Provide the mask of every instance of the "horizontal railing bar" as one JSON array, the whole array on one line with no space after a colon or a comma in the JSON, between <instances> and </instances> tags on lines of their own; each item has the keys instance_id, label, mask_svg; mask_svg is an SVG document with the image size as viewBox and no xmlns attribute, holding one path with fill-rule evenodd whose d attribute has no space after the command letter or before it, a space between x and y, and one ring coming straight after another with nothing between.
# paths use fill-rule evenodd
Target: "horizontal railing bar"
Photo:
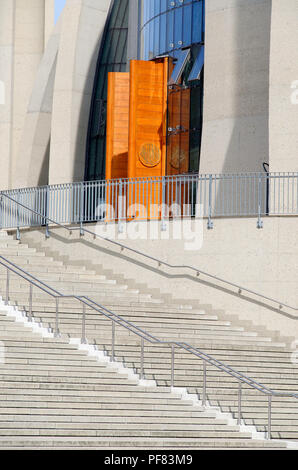
<instances>
[{"instance_id":1,"label":"horizontal railing bar","mask_svg":"<svg viewBox=\"0 0 298 470\"><path fill-rule=\"evenodd\" d=\"M258 391L268 395L298 398L298 394L286 393L282 393L269 389L261 384L224 364L209 355L186 343L160 340L144 330L131 323L92 300L85 296L68 295L62 294L55 290L57 296L48 291L53 289L21 268L20 269L21 271L26 273L27 277L23 275L19 273L13 268L7 264L11 264L19 268L8 260L5 265L6 259L0 255L0 258L4 261L0 261L0 264L43 291L56 298L72 298L81 302L102 314L111 320L135 334L141 337L152 344L154 343L161 344L166 344L170 346L174 345L187 351L214 366L220 370L248 385ZM36 280L42 284L47 286L47 289L43 288L35 282ZM28 278L29 277L34 278L34 281ZM133 330L134 327L139 332ZM101 310L105 310L108 314Z\"/></svg>"}]
</instances>

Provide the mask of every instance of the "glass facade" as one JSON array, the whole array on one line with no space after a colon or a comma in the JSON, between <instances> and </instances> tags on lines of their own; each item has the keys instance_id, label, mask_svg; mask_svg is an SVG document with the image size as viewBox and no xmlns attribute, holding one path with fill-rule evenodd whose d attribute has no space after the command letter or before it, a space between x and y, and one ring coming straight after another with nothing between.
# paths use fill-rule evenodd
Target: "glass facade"
<instances>
[{"instance_id":1,"label":"glass facade","mask_svg":"<svg viewBox=\"0 0 298 470\"><path fill-rule=\"evenodd\" d=\"M203 93L204 36L205 26L205 0L138 0L139 6L139 23L138 27L140 46L140 60L150 60L163 55L170 57L169 62L168 110L167 159L167 174L179 174L199 171L202 125ZM125 72L127 68L127 46L129 18L129 0L113 0L111 7L98 60L92 99L86 153L85 180L105 179L106 125L107 91L108 72Z\"/></svg>"},{"instance_id":2,"label":"glass facade","mask_svg":"<svg viewBox=\"0 0 298 470\"><path fill-rule=\"evenodd\" d=\"M98 60L93 92L87 142L85 176L85 180L92 180L105 179L105 163L106 141L106 113L108 72L125 72L127 59L127 48L129 0L114 0L111 7Z\"/></svg>"},{"instance_id":3,"label":"glass facade","mask_svg":"<svg viewBox=\"0 0 298 470\"><path fill-rule=\"evenodd\" d=\"M148 60L165 55L170 57L169 83L168 90L168 124L167 147L167 175L198 172L201 146L203 106L203 79L204 49L205 17L205 5L204 0L140 0L140 22L141 59Z\"/></svg>"},{"instance_id":4,"label":"glass facade","mask_svg":"<svg viewBox=\"0 0 298 470\"><path fill-rule=\"evenodd\" d=\"M149 60L159 55L170 54L174 56L177 55L177 51L182 48L189 47L193 44L201 44L204 40L205 21L204 6L204 0L141 0L141 43L142 59Z\"/></svg>"}]
</instances>

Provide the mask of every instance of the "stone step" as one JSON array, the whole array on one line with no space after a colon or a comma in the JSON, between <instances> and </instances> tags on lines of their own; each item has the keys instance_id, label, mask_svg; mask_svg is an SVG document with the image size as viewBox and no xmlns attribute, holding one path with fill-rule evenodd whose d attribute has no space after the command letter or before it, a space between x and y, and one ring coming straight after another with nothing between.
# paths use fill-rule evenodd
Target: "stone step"
<instances>
[{"instance_id":1,"label":"stone step","mask_svg":"<svg viewBox=\"0 0 298 470\"><path fill-rule=\"evenodd\" d=\"M132 438L119 438L113 440L113 450L127 449L131 450L138 449L216 449L228 448L233 449L286 449L286 443L278 441L269 441L238 439L229 440L224 437L217 439L204 438L196 439L183 439L179 438L175 439L159 439L153 438L144 440L141 436ZM110 438L100 438L76 439L71 437L55 438L40 437L30 438L5 438L0 438L0 448L18 449L22 448L31 449L71 449L111 449L110 444Z\"/></svg>"}]
</instances>

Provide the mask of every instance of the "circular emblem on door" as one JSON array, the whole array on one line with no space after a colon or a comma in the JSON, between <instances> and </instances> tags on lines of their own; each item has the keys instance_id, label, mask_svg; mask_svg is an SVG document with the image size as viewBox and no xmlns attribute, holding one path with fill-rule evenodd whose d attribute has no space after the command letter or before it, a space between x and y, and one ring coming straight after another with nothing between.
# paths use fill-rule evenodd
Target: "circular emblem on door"
<instances>
[{"instance_id":1,"label":"circular emblem on door","mask_svg":"<svg viewBox=\"0 0 298 470\"><path fill-rule=\"evenodd\" d=\"M150 143L143 143L140 149L139 155L139 159L144 166L149 167L153 167L160 163L161 158L161 154L160 150L156 144Z\"/></svg>"}]
</instances>

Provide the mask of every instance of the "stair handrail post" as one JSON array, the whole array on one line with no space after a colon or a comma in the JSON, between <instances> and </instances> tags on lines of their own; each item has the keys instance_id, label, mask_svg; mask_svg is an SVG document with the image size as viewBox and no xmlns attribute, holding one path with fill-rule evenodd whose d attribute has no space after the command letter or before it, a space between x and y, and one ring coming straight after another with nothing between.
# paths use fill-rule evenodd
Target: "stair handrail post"
<instances>
[{"instance_id":1,"label":"stair handrail post","mask_svg":"<svg viewBox=\"0 0 298 470\"><path fill-rule=\"evenodd\" d=\"M9 295L10 279L10 271L7 267L6 278L6 290L5 305L8 305L9 303Z\"/></svg>"},{"instance_id":2,"label":"stair handrail post","mask_svg":"<svg viewBox=\"0 0 298 470\"><path fill-rule=\"evenodd\" d=\"M59 297L57 297L55 298L56 308L55 325L55 330L54 337L58 337L60 336L59 327Z\"/></svg>"},{"instance_id":3,"label":"stair handrail post","mask_svg":"<svg viewBox=\"0 0 298 470\"><path fill-rule=\"evenodd\" d=\"M29 283L29 321L32 321L33 311L32 307L33 297L33 287L32 283Z\"/></svg>"},{"instance_id":4,"label":"stair handrail post","mask_svg":"<svg viewBox=\"0 0 298 470\"><path fill-rule=\"evenodd\" d=\"M207 401L207 396L206 392L207 386L207 365L205 360L203 360L203 386L202 399L202 403L205 408Z\"/></svg>"},{"instance_id":5,"label":"stair handrail post","mask_svg":"<svg viewBox=\"0 0 298 470\"><path fill-rule=\"evenodd\" d=\"M115 322L112 318L111 323L112 321L112 342L111 357L111 361L114 362L115 360Z\"/></svg>"},{"instance_id":6,"label":"stair handrail post","mask_svg":"<svg viewBox=\"0 0 298 470\"><path fill-rule=\"evenodd\" d=\"M86 333L86 307L85 303L83 303L83 307L82 322L82 334L81 343L83 344L87 344Z\"/></svg>"},{"instance_id":7,"label":"stair handrail post","mask_svg":"<svg viewBox=\"0 0 298 470\"><path fill-rule=\"evenodd\" d=\"M268 397L268 417L267 434L267 440L270 440L271 438L272 430L271 432L272 422L272 394L269 394Z\"/></svg>"},{"instance_id":8,"label":"stair handrail post","mask_svg":"<svg viewBox=\"0 0 298 470\"><path fill-rule=\"evenodd\" d=\"M241 380L239 380L238 389L238 412L237 423L240 427L241 424L241 420L242 406L242 384Z\"/></svg>"},{"instance_id":9,"label":"stair handrail post","mask_svg":"<svg viewBox=\"0 0 298 470\"><path fill-rule=\"evenodd\" d=\"M174 382L175 376L174 378L175 370L175 346L173 343L171 346L171 385L172 389L174 386Z\"/></svg>"},{"instance_id":10,"label":"stair handrail post","mask_svg":"<svg viewBox=\"0 0 298 470\"><path fill-rule=\"evenodd\" d=\"M144 339L142 336L141 340L141 344L140 361L140 379L143 380L144 378Z\"/></svg>"}]
</instances>

